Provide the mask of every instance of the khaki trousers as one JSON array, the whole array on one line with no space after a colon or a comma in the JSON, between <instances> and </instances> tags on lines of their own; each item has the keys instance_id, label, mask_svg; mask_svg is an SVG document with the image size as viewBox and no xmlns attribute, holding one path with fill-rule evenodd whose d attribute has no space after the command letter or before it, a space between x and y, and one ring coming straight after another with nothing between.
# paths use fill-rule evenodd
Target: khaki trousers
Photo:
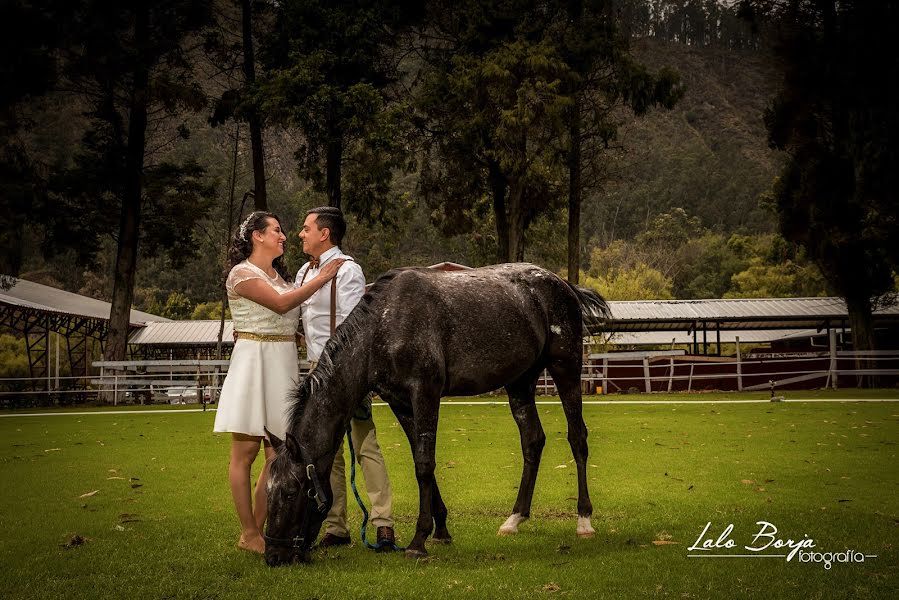
<instances>
[{"instance_id":1,"label":"khaki trousers","mask_svg":"<svg viewBox=\"0 0 899 600\"><path fill-rule=\"evenodd\" d=\"M362 421L351 418L351 438L356 456L357 464L361 466L367 492L371 503L370 522L375 527L388 526L392 527L394 523L392 512L392 491L385 464L376 437L375 425L372 419ZM325 520L325 532L344 537L351 536L347 524L347 487L344 448L345 444L343 439L333 464L330 478L333 500L331 508Z\"/></svg>"},{"instance_id":2,"label":"khaki trousers","mask_svg":"<svg viewBox=\"0 0 899 600\"><path fill-rule=\"evenodd\" d=\"M385 463L376 436L376 431L373 419L363 420L351 419L351 436L357 464L361 466L362 473L371 506L369 520L374 527L394 526L392 510L392 491ZM342 537L351 536L347 524L347 478L344 454L345 435L341 442L332 467L330 482L333 498L333 502L325 521L325 532ZM312 362L311 369L315 368L317 362Z\"/></svg>"}]
</instances>

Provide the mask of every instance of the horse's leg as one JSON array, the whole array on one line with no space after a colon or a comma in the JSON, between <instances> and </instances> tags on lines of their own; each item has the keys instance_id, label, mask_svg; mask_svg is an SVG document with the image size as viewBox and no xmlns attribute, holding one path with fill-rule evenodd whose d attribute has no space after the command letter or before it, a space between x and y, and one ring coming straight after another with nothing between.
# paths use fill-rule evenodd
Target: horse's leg
<instances>
[{"instance_id":1,"label":"horse's leg","mask_svg":"<svg viewBox=\"0 0 899 600\"><path fill-rule=\"evenodd\" d=\"M435 476L432 481L432 502L431 506L435 529L431 538L434 543L451 543L452 537L447 528L448 511L442 499ZM414 449L414 422L411 415L397 414L397 418L407 435Z\"/></svg>"},{"instance_id":2,"label":"horse's leg","mask_svg":"<svg viewBox=\"0 0 899 600\"><path fill-rule=\"evenodd\" d=\"M541 457L546 438L535 405L535 396L538 374L529 373L506 386L512 413L519 429L523 460L523 467L518 495L512 513L498 531L498 535L509 535L517 533L519 524L530 517L530 509Z\"/></svg>"},{"instance_id":3,"label":"horse's leg","mask_svg":"<svg viewBox=\"0 0 899 600\"><path fill-rule=\"evenodd\" d=\"M587 429L582 416L582 399L580 373L580 361L575 360L555 361L548 368L558 390L568 425L568 439L576 465L578 480L578 516L576 533L580 537L592 537L595 533L591 523L592 508L587 483L586 469L588 453L587 436Z\"/></svg>"},{"instance_id":4,"label":"horse's leg","mask_svg":"<svg viewBox=\"0 0 899 600\"><path fill-rule=\"evenodd\" d=\"M431 540L436 543L448 544L452 542L452 537L448 530L446 525L448 516L448 512L443 500L435 477L433 477L432 486L432 511L435 528Z\"/></svg>"},{"instance_id":5,"label":"horse's leg","mask_svg":"<svg viewBox=\"0 0 899 600\"><path fill-rule=\"evenodd\" d=\"M437 414L427 421L423 419L424 425L417 426L412 414L401 410L393 410L409 441L412 451L419 492L420 506L415 535L405 551L407 557L414 558L424 557L428 554L424 545L427 538L433 530L435 518L443 520L443 531L438 527L437 533L449 537L445 527L446 510L444 505L442 515L436 515L432 512L435 498L440 499L434 476L435 460ZM439 499L439 505L444 504Z\"/></svg>"}]
</instances>

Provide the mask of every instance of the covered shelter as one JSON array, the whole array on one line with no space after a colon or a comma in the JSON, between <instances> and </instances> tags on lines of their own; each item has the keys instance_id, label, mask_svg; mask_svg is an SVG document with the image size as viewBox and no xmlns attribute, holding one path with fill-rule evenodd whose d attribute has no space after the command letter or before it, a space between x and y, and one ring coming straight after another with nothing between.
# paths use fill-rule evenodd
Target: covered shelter
<instances>
[{"instance_id":1,"label":"covered shelter","mask_svg":"<svg viewBox=\"0 0 899 600\"><path fill-rule=\"evenodd\" d=\"M721 343L746 342L769 342L786 338L818 335L845 334L849 328L848 310L843 299L834 297L809 298L735 299L616 301L609 302L612 318L603 325L603 333L611 335L610 341L616 344L615 335L631 344L640 343L641 336L644 344L671 343L673 339L676 344L693 344L693 354L707 354L709 345L715 344L719 353ZM875 310L874 323L876 329L894 329L899 327L899 305Z\"/></svg>"},{"instance_id":2,"label":"covered shelter","mask_svg":"<svg viewBox=\"0 0 899 600\"><path fill-rule=\"evenodd\" d=\"M31 379L33 388L43 387L40 382L46 380L46 389L60 389L59 378L61 353L66 354L74 382L83 383L89 374L90 357L95 353L95 345L102 352L108 332L110 303L15 277L0 276L0 325L25 335ZM132 309L130 316L131 329L139 329L151 322L168 321L170 319Z\"/></svg>"},{"instance_id":3,"label":"covered shelter","mask_svg":"<svg viewBox=\"0 0 899 600\"><path fill-rule=\"evenodd\" d=\"M223 324L220 320L192 320L190 321L163 321L149 322L143 327L133 332L129 339L129 343L132 357L146 360L159 359L210 359L219 358L217 348L221 329L221 359L229 358L234 345L232 320L225 320Z\"/></svg>"}]
</instances>

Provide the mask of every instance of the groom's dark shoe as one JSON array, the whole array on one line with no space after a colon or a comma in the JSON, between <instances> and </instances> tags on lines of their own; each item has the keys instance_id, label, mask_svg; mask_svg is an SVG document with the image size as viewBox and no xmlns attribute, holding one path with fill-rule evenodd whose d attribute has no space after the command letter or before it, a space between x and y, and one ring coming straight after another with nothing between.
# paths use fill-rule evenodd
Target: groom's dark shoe
<instances>
[{"instance_id":1,"label":"groom's dark shoe","mask_svg":"<svg viewBox=\"0 0 899 600\"><path fill-rule=\"evenodd\" d=\"M318 546L324 548L336 546L349 545L352 539L348 536L340 536L330 533L326 533L325 535L319 543Z\"/></svg>"},{"instance_id":2,"label":"groom's dark shoe","mask_svg":"<svg viewBox=\"0 0 899 600\"><path fill-rule=\"evenodd\" d=\"M395 550L395 534L393 528L389 526L382 526L377 528L377 543L379 552L385 552Z\"/></svg>"}]
</instances>

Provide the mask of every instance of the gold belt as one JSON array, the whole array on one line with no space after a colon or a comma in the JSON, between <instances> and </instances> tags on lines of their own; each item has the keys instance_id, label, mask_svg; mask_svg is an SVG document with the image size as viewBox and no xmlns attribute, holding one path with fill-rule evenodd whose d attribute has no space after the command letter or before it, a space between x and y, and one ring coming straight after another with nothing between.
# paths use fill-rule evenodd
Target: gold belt
<instances>
[{"instance_id":1,"label":"gold belt","mask_svg":"<svg viewBox=\"0 0 899 600\"><path fill-rule=\"evenodd\" d=\"M243 339L251 341L264 342L295 342L295 335L258 334L250 332L236 332L237 339Z\"/></svg>"}]
</instances>

